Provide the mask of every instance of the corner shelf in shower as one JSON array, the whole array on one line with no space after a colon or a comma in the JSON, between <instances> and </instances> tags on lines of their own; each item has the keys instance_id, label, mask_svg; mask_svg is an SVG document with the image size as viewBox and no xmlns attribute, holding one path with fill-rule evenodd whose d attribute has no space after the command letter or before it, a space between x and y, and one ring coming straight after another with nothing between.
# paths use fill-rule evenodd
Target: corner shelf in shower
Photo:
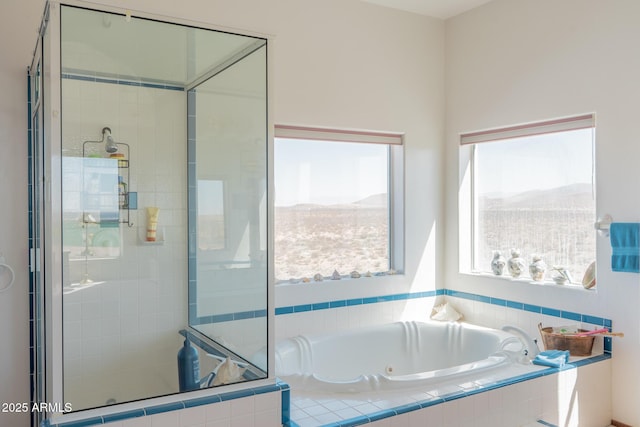
<instances>
[{"instance_id":1,"label":"corner shelf in shower","mask_svg":"<svg viewBox=\"0 0 640 427\"><path fill-rule=\"evenodd\" d=\"M159 239L155 241L147 241L144 239L139 239L139 244L142 246L160 246L164 245L165 241L164 239Z\"/></svg>"},{"instance_id":2,"label":"corner shelf in shower","mask_svg":"<svg viewBox=\"0 0 640 427\"><path fill-rule=\"evenodd\" d=\"M139 245L144 246L160 246L164 245L165 241L165 233L164 228L159 228L157 231L157 237L156 241L146 241L146 228L140 227L138 234L138 241Z\"/></svg>"}]
</instances>

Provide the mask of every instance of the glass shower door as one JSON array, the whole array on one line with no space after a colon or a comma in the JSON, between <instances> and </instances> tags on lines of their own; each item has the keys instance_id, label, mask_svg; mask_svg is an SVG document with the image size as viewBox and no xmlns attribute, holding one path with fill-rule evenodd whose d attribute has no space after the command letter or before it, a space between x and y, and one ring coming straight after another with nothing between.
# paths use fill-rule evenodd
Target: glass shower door
<instances>
[{"instance_id":1,"label":"glass shower door","mask_svg":"<svg viewBox=\"0 0 640 427\"><path fill-rule=\"evenodd\" d=\"M252 49L242 53L188 92L189 173L189 325L266 372L266 358L253 356L264 353L267 343L267 141L266 43L258 40ZM254 374L259 377L267 375L255 369Z\"/></svg>"}]
</instances>

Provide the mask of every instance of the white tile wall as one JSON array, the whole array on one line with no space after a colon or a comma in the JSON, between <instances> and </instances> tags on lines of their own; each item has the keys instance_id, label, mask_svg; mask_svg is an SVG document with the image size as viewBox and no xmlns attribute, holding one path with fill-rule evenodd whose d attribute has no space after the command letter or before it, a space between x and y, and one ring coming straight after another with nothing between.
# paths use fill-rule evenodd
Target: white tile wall
<instances>
[{"instance_id":1,"label":"white tile wall","mask_svg":"<svg viewBox=\"0 0 640 427\"><path fill-rule=\"evenodd\" d=\"M279 315L275 319L276 340L303 334L330 333L342 330L392 322L402 320L428 320L437 297L422 298L367 304Z\"/></svg>"},{"instance_id":2,"label":"white tile wall","mask_svg":"<svg viewBox=\"0 0 640 427\"><path fill-rule=\"evenodd\" d=\"M105 424L104 427L276 427L281 426L281 393L277 391L213 404L194 407L115 422Z\"/></svg>"},{"instance_id":3,"label":"white tile wall","mask_svg":"<svg viewBox=\"0 0 640 427\"><path fill-rule=\"evenodd\" d=\"M446 300L452 304L456 310L463 314L464 320L474 324L500 329L502 326L511 325L519 327L526 331L533 339L537 339L540 350L544 350L543 343L538 328L538 324L542 323L544 327L552 326L571 325L576 325L581 328L589 330L603 327L601 325L597 325L536 313L504 306L500 306L462 298L447 296ZM604 341L602 336L596 336L594 341L593 354L603 353Z\"/></svg>"},{"instance_id":4,"label":"white tile wall","mask_svg":"<svg viewBox=\"0 0 640 427\"><path fill-rule=\"evenodd\" d=\"M455 400L434 406L374 422L368 425L375 427L511 427L528 424L540 419L553 424L565 427L601 427L609 425L611 418L611 392L610 381L611 361L607 360L570 370Z\"/></svg>"},{"instance_id":5,"label":"white tile wall","mask_svg":"<svg viewBox=\"0 0 640 427\"><path fill-rule=\"evenodd\" d=\"M62 83L65 96L62 107L63 151L68 156L81 156L83 140L101 140L103 127L110 126L114 140L130 145L129 191L138 192L138 210L130 211L133 228L121 223L118 233L121 239L121 254L113 259L90 259L88 265L89 276L96 284L63 296L64 311L65 397L77 409L103 405L111 397L118 402L177 392L176 355L183 341L177 332L186 325L187 316L186 229L186 116L184 92L64 79ZM152 246L144 245L147 206L160 206L159 226L165 237L164 245ZM75 253L67 268L70 283L78 283L84 272L84 261Z\"/></svg>"}]
</instances>

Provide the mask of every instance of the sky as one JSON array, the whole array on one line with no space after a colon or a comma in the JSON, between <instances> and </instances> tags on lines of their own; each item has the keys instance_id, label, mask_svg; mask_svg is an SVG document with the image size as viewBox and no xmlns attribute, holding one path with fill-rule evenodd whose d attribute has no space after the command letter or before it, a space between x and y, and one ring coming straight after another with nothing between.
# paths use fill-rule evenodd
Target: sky
<instances>
[{"instance_id":1,"label":"sky","mask_svg":"<svg viewBox=\"0 0 640 427\"><path fill-rule=\"evenodd\" d=\"M276 138L274 152L275 206L289 206L306 203L325 204L352 203L373 195L387 192L388 182L388 146L380 144L350 143Z\"/></svg>"},{"instance_id":2,"label":"sky","mask_svg":"<svg viewBox=\"0 0 640 427\"><path fill-rule=\"evenodd\" d=\"M198 179L198 193L197 197L198 203L198 215L223 215L224 211L224 184L222 180L214 180Z\"/></svg>"},{"instance_id":3,"label":"sky","mask_svg":"<svg viewBox=\"0 0 640 427\"><path fill-rule=\"evenodd\" d=\"M479 195L498 193L510 194L533 190L540 190L578 183L592 183L593 173L593 129L583 129L575 131L556 133L480 144L476 145L476 178L474 184Z\"/></svg>"}]
</instances>

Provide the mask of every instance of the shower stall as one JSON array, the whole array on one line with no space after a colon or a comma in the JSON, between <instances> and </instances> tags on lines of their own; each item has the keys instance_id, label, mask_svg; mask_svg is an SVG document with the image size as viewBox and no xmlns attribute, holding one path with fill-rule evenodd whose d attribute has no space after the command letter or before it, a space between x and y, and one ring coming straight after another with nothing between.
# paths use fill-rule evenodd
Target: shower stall
<instances>
[{"instance_id":1,"label":"shower stall","mask_svg":"<svg viewBox=\"0 0 640 427\"><path fill-rule=\"evenodd\" d=\"M199 360L198 389L255 381L273 381L268 338L272 322L268 274L270 237L267 231L270 134L267 91L267 39L189 22L173 22L147 14L112 8L95 9L96 5L73 1L47 3L28 78L31 223L32 402L61 403L64 413L34 413L34 426L44 418L64 419L67 412L94 411L103 407L185 392L179 386L177 354L185 341L197 351ZM224 379L220 371L226 362Z\"/></svg>"}]
</instances>

